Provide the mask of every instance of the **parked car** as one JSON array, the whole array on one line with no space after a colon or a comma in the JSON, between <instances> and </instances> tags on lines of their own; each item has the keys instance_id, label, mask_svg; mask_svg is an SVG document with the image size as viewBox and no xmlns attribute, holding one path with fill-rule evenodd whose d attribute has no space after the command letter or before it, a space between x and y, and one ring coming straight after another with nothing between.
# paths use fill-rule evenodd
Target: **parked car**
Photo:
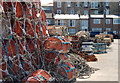
<instances>
[{"instance_id":1,"label":"parked car","mask_svg":"<svg viewBox=\"0 0 120 83\"><path fill-rule=\"evenodd\" d=\"M114 39L118 39L119 37L119 35L117 34L112 33L114 32L107 32L107 34L112 34Z\"/></svg>"},{"instance_id":2,"label":"parked car","mask_svg":"<svg viewBox=\"0 0 120 83\"><path fill-rule=\"evenodd\" d=\"M95 35L99 35L101 33L99 32L90 32L90 37L95 37Z\"/></svg>"}]
</instances>

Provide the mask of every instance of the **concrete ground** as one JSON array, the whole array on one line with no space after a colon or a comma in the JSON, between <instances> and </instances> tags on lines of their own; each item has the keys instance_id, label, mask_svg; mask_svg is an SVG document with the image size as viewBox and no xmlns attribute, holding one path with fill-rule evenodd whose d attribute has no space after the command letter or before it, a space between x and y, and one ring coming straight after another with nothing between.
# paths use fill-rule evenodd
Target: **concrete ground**
<instances>
[{"instance_id":1,"label":"concrete ground","mask_svg":"<svg viewBox=\"0 0 120 83\"><path fill-rule=\"evenodd\" d=\"M80 81L78 82L83 81L118 81L118 39L115 39L111 46L107 49L107 53L103 54L95 54L98 59L98 61L96 62L88 62L86 63L90 65L90 67L101 69L97 71L93 74L92 74L90 78L86 79L78 79L75 81Z\"/></svg>"}]
</instances>

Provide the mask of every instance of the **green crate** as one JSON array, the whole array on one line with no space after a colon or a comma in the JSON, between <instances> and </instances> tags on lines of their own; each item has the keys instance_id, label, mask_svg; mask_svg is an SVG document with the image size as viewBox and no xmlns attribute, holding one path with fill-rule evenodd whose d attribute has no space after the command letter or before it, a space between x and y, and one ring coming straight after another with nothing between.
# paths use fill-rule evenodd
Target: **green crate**
<instances>
[{"instance_id":1,"label":"green crate","mask_svg":"<svg viewBox=\"0 0 120 83\"><path fill-rule=\"evenodd\" d=\"M106 43L94 43L93 46L94 47L93 50L95 54L98 54L107 53L106 48Z\"/></svg>"}]
</instances>

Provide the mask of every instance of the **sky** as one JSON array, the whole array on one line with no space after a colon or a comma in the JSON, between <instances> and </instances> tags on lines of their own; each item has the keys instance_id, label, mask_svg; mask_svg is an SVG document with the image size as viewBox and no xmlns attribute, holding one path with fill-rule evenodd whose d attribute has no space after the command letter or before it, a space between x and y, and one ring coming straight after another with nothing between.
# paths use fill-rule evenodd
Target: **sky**
<instances>
[{"instance_id":1,"label":"sky","mask_svg":"<svg viewBox=\"0 0 120 83\"><path fill-rule=\"evenodd\" d=\"M54 1L52 0L41 0L41 4L53 3L52 2Z\"/></svg>"}]
</instances>

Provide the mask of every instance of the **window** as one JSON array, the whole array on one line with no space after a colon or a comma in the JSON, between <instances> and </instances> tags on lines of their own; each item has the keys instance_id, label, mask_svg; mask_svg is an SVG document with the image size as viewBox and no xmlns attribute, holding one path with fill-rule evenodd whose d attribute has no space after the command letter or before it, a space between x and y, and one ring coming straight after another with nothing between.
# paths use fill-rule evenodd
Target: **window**
<instances>
[{"instance_id":1,"label":"window","mask_svg":"<svg viewBox=\"0 0 120 83\"><path fill-rule=\"evenodd\" d=\"M115 30L112 32L115 34L118 32Z\"/></svg>"},{"instance_id":2,"label":"window","mask_svg":"<svg viewBox=\"0 0 120 83\"><path fill-rule=\"evenodd\" d=\"M84 10L84 15L88 15L88 11L86 10Z\"/></svg>"},{"instance_id":3,"label":"window","mask_svg":"<svg viewBox=\"0 0 120 83\"><path fill-rule=\"evenodd\" d=\"M111 28L106 28L106 31L111 31Z\"/></svg>"},{"instance_id":4,"label":"window","mask_svg":"<svg viewBox=\"0 0 120 83\"><path fill-rule=\"evenodd\" d=\"M57 24L59 25L63 25L63 20L58 20Z\"/></svg>"},{"instance_id":5,"label":"window","mask_svg":"<svg viewBox=\"0 0 120 83\"><path fill-rule=\"evenodd\" d=\"M71 14L74 14L74 10L71 10Z\"/></svg>"},{"instance_id":6,"label":"window","mask_svg":"<svg viewBox=\"0 0 120 83\"><path fill-rule=\"evenodd\" d=\"M120 19L113 19L113 24L120 24Z\"/></svg>"},{"instance_id":7,"label":"window","mask_svg":"<svg viewBox=\"0 0 120 83\"><path fill-rule=\"evenodd\" d=\"M61 8L61 2L57 2L57 8Z\"/></svg>"},{"instance_id":8,"label":"window","mask_svg":"<svg viewBox=\"0 0 120 83\"><path fill-rule=\"evenodd\" d=\"M67 6L70 7L71 7L71 2L67 2Z\"/></svg>"},{"instance_id":9,"label":"window","mask_svg":"<svg viewBox=\"0 0 120 83\"><path fill-rule=\"evenodd\" d=\"M88 29L88 20L82 20L81 23L81 30L84 31L86 29Z\"/></svg>"},{"instance_id":10,"label":"window","mask_svg":"<svg viewBox=\"0 0 120 83\"><path fill-rule=\"evenodd\" d=\"M61 14L61 10L57 10L57 14Z\"/></svg>"},{"instance_id":11,"label":"window","mask_svg":"<svg viewBox=\"0 0 120 83\"><path fill-rule=\"evenodd\" d=\"M60 20L60 25L63 25L63 20Z\"/></svg>"},{"instance_id":12,"label":"window","mask_svg":"<svg viewBox=\"0 0 120 83\"><path fill-rule=\"evenodd\" d=\"M80 7L80 4L81 3L77 2L77 7Z\"/></svg>"},{"instance_id":13,"label":"window","mask_svg":"<svg viewBox=\"0 0 120 83\"><path fill-rule=\"evenodd\" d=\"M102 20L98 19L94 19L94 24L100 24L100 21Z\"/></svg>"},{"instance_id":14,"label":"window","mask_svg":"<svg viewBox=\"0 0 120 83\"><path fill-rule=\"evenodd\" d=\"M107 16L109 13L109 9L107 9L106 12Z\"/></svg>"},{"instance_id":15,"label":"window","mask_svg":"<svg viewBox=\"0 0 120 83\"><path fill-rule=\"evenodd\" d=\"M95 10L95 14L98 14L98 10Z\"/></svg>"},{"instance_id":16,"label":"window","mask_svg":"<svg viewBox=\"0 0 120 83\"><path fill-rule=\"evenodd\" d=\"M75 33L75 29L69 29L69 33Z\"/></svg>"},{"instance_id":17,"label":"window","mask_svg":"<svg viewBox=\"0 0 120 83\"><path fill-rule=\"evenodd\" d=\"M92 31L95 32L102 32L102 28L92 28Z\"/></svg>"},{"instance_id":18,"label":"window","mask_svg":"<svg viewBox=\"0 0 120 83\"><path fill-rule=\"evenodd\" d=\"M88 7L88 2L84 2L84 7Z\"/></svg>"},{"instance_id":19,"label":"window","mask_svg":"<svg viewBox=\"0 0 120 83\"><path fill-rule=\"evenodd\" d=\"M71 27L75 27L75 20L70 20L70 25Z\"/></svg>"},{"instance_id":20,"label":"window","mask_svg":"<svg viewBox=\"0 0 120 83\"><path fill-rule=\"evenodd\" d=\"M98 2L91 2L91 8L98 8Z\"/></svg>"},{"instance_id":21,"label":"window","mask_svg":"<svg viewBox=\"0 0 120 83\"><path fill-rule=\"evenodd\" d=\"M50 23L51 25L51 20L47 19L48 26Z\"/></svg>"},{"instance_id":22,"label":"window","mask_svg":"<svg viewBox=\"0 0 120 83\"><path fill-rule=\"evenodd\" d=\"M109 2L106 2L106 6L109 6Z\"/></svg>"},{"instance_id":23,"label":"window","mask_svg":"<svg viewBox=\"0 0 120 83\"><path fill-rule=\"evenodd\" d=\"M110 19L106 19L106 24L110 24Z\"/></svg>"}]
</instances>

